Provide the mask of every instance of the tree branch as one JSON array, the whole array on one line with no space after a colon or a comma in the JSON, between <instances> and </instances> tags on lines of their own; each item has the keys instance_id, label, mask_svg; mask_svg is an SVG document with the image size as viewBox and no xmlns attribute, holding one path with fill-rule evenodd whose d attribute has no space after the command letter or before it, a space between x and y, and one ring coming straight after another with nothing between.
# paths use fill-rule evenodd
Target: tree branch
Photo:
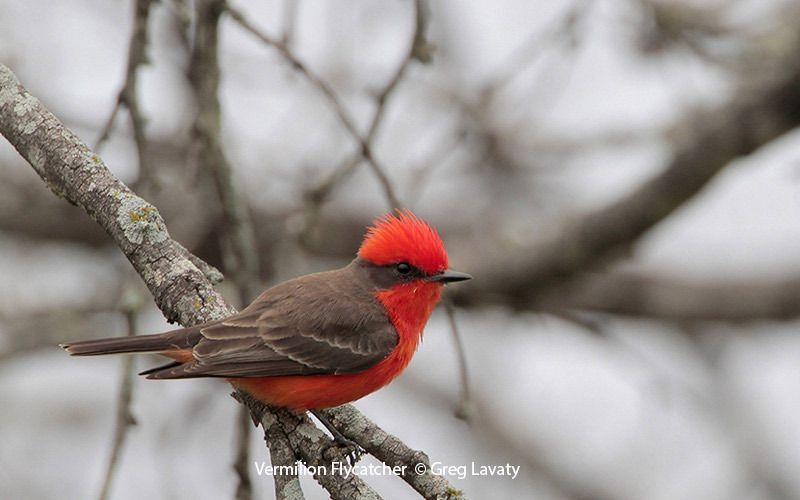
<instances>
[{"instance_id":1,"label":"tree branch","mask_svg":"<svg viewBox=\"0 0 800 500\"><path fill-rule=\"evenodd\" d=\"M249 408L254 421L260 423L266 434L268 429L273 430L278 424L289 441L291 447L305 464L315 466L317 471L323 471L314 474L314 478L330 493L332 498L341 499L354 499L369 500L380 499L379 495L356 474L343 475L335 474L329 464L322 461L324 446L329 440L325 434L313 424L307 415L297 416L286 409L267 406L245 392L237 390L233 393L233 397ZM338 462L347 460L339 450ZM337 448L331 448L331 452L336 452ZM327 468L317 466L321 465L328 465Z\"/></svg>"},{"instance_id":2,"label":"tree branch","mask_svg":"<svg viewBox=\"0 0 800 500\"><path fill-rule=\"evenodd\" d=\"M197 107L193 130L193 139L199 171L210 173L213 178L225 222L224 229L220 235L219 242L224 258L226 273L232 277L237 289L238 307L243 307L259 294L259 265L253 227L245 204L237 194L232 168L226 156L221 137L221 106L218 98L220 75L218 60L218 30L220 16L224 8L224 2L215 0L200 0L195 3L194 41L189 64L189 77ZM250 426L246 407L240 406L237 421L236 456L234 466L238 479L235 499L240 500L249 500L253 494L249 471L249 460ZM266 441L271 455L284 455L288 451L275 449L282 445L283 441ZM282 490L276 482L276 495L280 495Z\"/></svg>"},{"instance_id":3,"label":"tree branch","mask_svg":"<svg viewBox=\"0 0 800 500\"><path fill-rule=\"evenodd\" d=\"M436 500L441 499L464 499L463 492L453 487L442 477L430 472L430 463L428 457L424 452L411 449L395 436L391 435L364 417L350 405L345 405L334 408L322 410L323 415L328 419L348 438L353 440L368 452L390 467L403 467L401 477L426 499Z\"/></svg>"},{"instance_id":4,"label":"tree branch","mask_svg":"<svg viewBox=\"0 0 800 500\"><path fill-rule=\"evenodd\" d=\"M150 175L151 164L146 156L148 151L145 130L146 121L141 112L138 101L138 84L137 71L140 66L148 63L146 50L148 41L148 24L150 9L154 0L134 0L134 22L129 46L126 70L125 81L114 106L97 142L95 149L99 151L100 146L108 139L112 130L117 113L123 105L127 108L130 120L137 152L140 172L140 176L148 178L151 182L155 182L155 176Z\"/></svg>"},{"instance_id":5,"label":"tree branch","mask_svg":"<svg viewBox=\"0 0 800 500\"><path fill-rule=\"evenodd\" d=\"M156 208L138 196L112 175L100 157L94 153L22 86L11 71L5 65L0 65L0 132L31 165L54 193L81 208L111 236L142 278L153 296L158 307L169 321L190 325L228 316L233 312L199 268L187 256L187 251L171 239L161 216Z\"/></svg>"},{"instance_id":6,"label":"tree branch","mask_svg":"<svg viewBox=\"0 0 800 500\"><path fill-rule=\"evenodd\" d=\"M117 404L117 411L114 434L112 440L111 452L105 473L99 496L100 500L109 498L110 490L128 430L131 426L137 424L131 410L131 406L135 374L134 367L134 358L130 355L123 359L119 394ZM137 315L142 302L135 296L139 294L131 290L125 290L120 304L125 316L128 336L136 335L137 325Z\"/></svg>"},{"instance_id":7,"label":"tree branch","mask_svg":"<svg viewBox=\"0 0 800 500\"><path fill-rule=\"evenodd\" d=\"M449 295L444 297L444 306L448 321L457 358L457 362L461 391L457 407L455 409L455 416L467 422L471 422L474 412L474 405L472 399L472 392L470 388L469 377L469 371L467 363L466 354L456 318L456 310Z\"/></svg>"},{"instance_id":8,"label":"tree branch","mask_svg":"<svg viewBox=\"0 0 800 500\"><path fill-rule=\"evenodd\" d=\"M265 44L276 49L281 56L296 70L302 74L325 98L329 102L340 122L357 143L362 157L366 160L379 182L392 208L401 208L402 206L395 193L394 188L389 179L385 168L374 155L370 142L358 129L354 120L328 82L323 79L304 64L291 50L287 45L280 40L273 38L257 28L237 9L229 5L227 9L234 21ZM402 72L397 76L397 80L402 76Z\"/></svg>"},{"instance_id":9,"label":"tree branch","mask_svg":"<svg viewBox=\"0 0 800 500\"><path fill-rule=\"evenodd\" d=\"M274 416L265 412L261 417L255 421L256 425L261 424L264 432L264 438L267 443L270 454L270 462L274 469L273 478L276 500L303 500L304 496L300 484L297 472L297 459L287 433ZM245 404L240 407L249 412L250 408Z\"/></svg>"},{"instance_id":10,"label":"tree branch","mask_svg":"<svg viewBox=\"0 0 800 500\"><path fill-rule=\"evenodd\" d=\"M663 171L631 194L596 212L587 215L538 248L529 248L506 252L503 261L481 267L480 279L470 286L452 290L457 305L504 303L516 308L534 308L554 289L584 272L609 262L625 254L638 238L700 192L717 173L735 159L748 155L800 124L800 50L795 36L773 64L771 74L761 74L740 85L732 97L720 106L694 113L675 128L681 132L672 161Z\"/></svg>"},{"instance_id":11,"label":"tree branch","mask_svg":"<svg viewBox=\"0 0 800 500\"><path fill-rule=\"evenodd\" d=\"M541 305L546 309L574 308L620 315L642 317L678 322L705 321L744 322L763 320L790 320L800 316L800 276L769 280L734 280L707 282L699 282L625 272L618 272L602 275L590 275L559 292Z\"/></svg>"},{"instance_id":12,"label":"tree branch","mask_svg":"<svg viewBox=\"0 0 800 500\"><path fill-rule=\"evenodd\" d=\"M23 87L9 68L0 64L0 131L26 160L53 191L84 210L113 238L144 281L166 318L187 325L193 325L229 316L234 312L199 269L187 256L186 250L170 238L163 221L156 208L139 197L111 174L100 157L95 154ZM292 447L307 464L319 463L321 447L331 441L305 417L298 417L285 410L277 410L277 415ZM334 498L378 498L377 494L355 475L326 474L317 478ZM348 409L368 426L375 426L354 409ZM378 454L384 447L370 445ZM437 484L447 484L445 478L437 478ZM248 407L258 409L259 403Z\"/></svg>"},{"instance_id":13,"label":"tree branch","mask_svg":"<svg viewBox=\"0 0 800 500\"><path fill-rule=\"evenodd\" d=\"M220 76L217 44L219 18L224 8L224 2L220 0L202 0L196 3L197 15L195 26L194 44L189 66L189 77L198 109L193 128L195 155L201 171L209 173L214 180L226 224L224 237L230 243L230 267L228 275L232 275L240 293L240 300L243 305L253 299L259 292L259 263L257 257L257 249L252 222L249 216L247 205L237 193L232 167L225 154L221 138L221 108L218 96Z\"/></svg>"}]
</instances>

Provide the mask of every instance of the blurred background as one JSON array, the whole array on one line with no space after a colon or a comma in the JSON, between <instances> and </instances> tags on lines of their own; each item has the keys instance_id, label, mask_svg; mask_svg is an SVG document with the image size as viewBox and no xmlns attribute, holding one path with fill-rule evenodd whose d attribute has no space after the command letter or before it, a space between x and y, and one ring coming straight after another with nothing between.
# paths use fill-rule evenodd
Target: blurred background
<instances>
[{"instance_id":1,"label":"blurred background","mask_svg":"<svg viewBox=\"0 0 800 500\"><path fill-rule=\"evenodd\" d=\"M389 387L355 404L376 423L442 464L510 464L522 466L518 477L447 477L471 498L605 499L800 499L800 235L800 116L800 3L790 0L628 0L420 2L406 1L237 0L219 21L219 148L230 165L237 197L252 223L259 288L308 272L340 266L353 258L366 224L398 203L438 226L456 268L476 278L449 292L465 355L462 363L447 313L437 308L418 354L404 375ZM4 139L0 148L0 489L7 498L92 498L100 494L112 452L119 395L128 371L118 358L70 359L55 344L85 338L158 331L168 327L120 251L82 211L54 196ZM0 2L0 58L42 102L103 157L112 172L160 209L173 238L221 270L230 269L227 222L196 124L199 110L208 109L197 82L211 73L197 62L198 15L206 0L65 0ZM107 498L234 498L237 407L227 386L215 380L156 382L135 378L130 386L132 419L106 492ZM415 493L397 477L366 477L385 498L417 498ZM251 469L255 498L273 498L273 483ZM260 430L250 433L251 461L269 460ZM327 498L310 477L302 478L306 498ZM237 290L228 279L219 288L236 303ZM138 357L134 369L153 367L155 358Z\"/></svg>"}]
</instances>

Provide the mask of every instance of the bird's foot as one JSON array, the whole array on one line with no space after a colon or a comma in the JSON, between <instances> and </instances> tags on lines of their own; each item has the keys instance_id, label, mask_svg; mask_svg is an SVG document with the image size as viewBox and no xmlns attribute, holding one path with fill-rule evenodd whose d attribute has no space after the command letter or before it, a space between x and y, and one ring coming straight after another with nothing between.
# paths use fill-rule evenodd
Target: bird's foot
<instances>
[{"instance_id":1,"label":"bird's foot","mask_svg":"<svg viewBox=\"0 0 800 500\"><path fill-rule=\"evenodd\" d=\"M348 439L341 435L333 437L335 438L323 446L321 452L322 459L332 462L343 459L347 461L350 466L355 465L365 453L365 450L352 440Z\"/></svg>"},{"instance_id":2,"label":"bird's foot","mask_svg":"<svg viewBox=\"0 0 800 500\"><path fill-rule=\"evenodd\" d=\"M321 457L331 463L334 461L344 458L351 466L356 464L366 451L353 441L345 437L325 416L321 411L312 409L310 411L328 430L333 435L333 440L324 445L321 451ZM332 448L338 450L338 452L331 452Z\"/></svg>"}]
</instances>

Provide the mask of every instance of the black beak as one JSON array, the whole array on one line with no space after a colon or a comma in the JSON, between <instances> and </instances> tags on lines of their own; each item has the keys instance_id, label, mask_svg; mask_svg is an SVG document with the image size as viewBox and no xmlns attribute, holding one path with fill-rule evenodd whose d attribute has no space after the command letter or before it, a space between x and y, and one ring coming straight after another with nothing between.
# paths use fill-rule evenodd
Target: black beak
<instances>
[{"instance_id":1,"label":"black beak","mask_svg":"<svg viewBox=\"0 0 800 500\"><path fill-rule=\"evenodd\" d=\"M463 281L472 279L472 276L466 273L449 270L443 272L429 277L428 280L436 282L449 283Z\"/></svg>"}]
</instances>

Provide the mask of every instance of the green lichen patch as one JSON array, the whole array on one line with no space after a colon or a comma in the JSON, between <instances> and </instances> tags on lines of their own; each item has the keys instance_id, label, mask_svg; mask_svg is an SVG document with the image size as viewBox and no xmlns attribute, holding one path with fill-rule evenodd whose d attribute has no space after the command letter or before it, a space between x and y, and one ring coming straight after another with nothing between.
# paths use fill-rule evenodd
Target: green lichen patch
<instances>
[{"instance_id":1,"label":"green lichen patch","mask_svg":"<svg viewBox=\"0 0 800 500\"><path fill-rule=\"evenodd\" d=\"M444 498L451 499L457 499L464 498L464 494L463 490L458 489L452 486L448 486L446 490L446 497Z\"/></svg>"},{"instance_id":2,"label":"green lichen patch","mask_svg":"<svg viewBox=\"0 0 800 500\"><path fill-rule=\"evenodd\" d=\"M86 170L105 169L106 167L104 162L101 157L87 148L80 152L80 167Z\"/></svg>"},{"instance_id":3,"label":"green lichen patch","mask_svg":"<svg viewBox=\"0 0 800 500\"><path fill-rule=\"evenodd\" d=\"M141 244L146 242L153 243L161 242L168 238L168 233L162 217L154 206L133 195L123 196L122 201L117 211L117 221L122 229L126 238L134 244Z\"/></svg>"}]
</instances>

